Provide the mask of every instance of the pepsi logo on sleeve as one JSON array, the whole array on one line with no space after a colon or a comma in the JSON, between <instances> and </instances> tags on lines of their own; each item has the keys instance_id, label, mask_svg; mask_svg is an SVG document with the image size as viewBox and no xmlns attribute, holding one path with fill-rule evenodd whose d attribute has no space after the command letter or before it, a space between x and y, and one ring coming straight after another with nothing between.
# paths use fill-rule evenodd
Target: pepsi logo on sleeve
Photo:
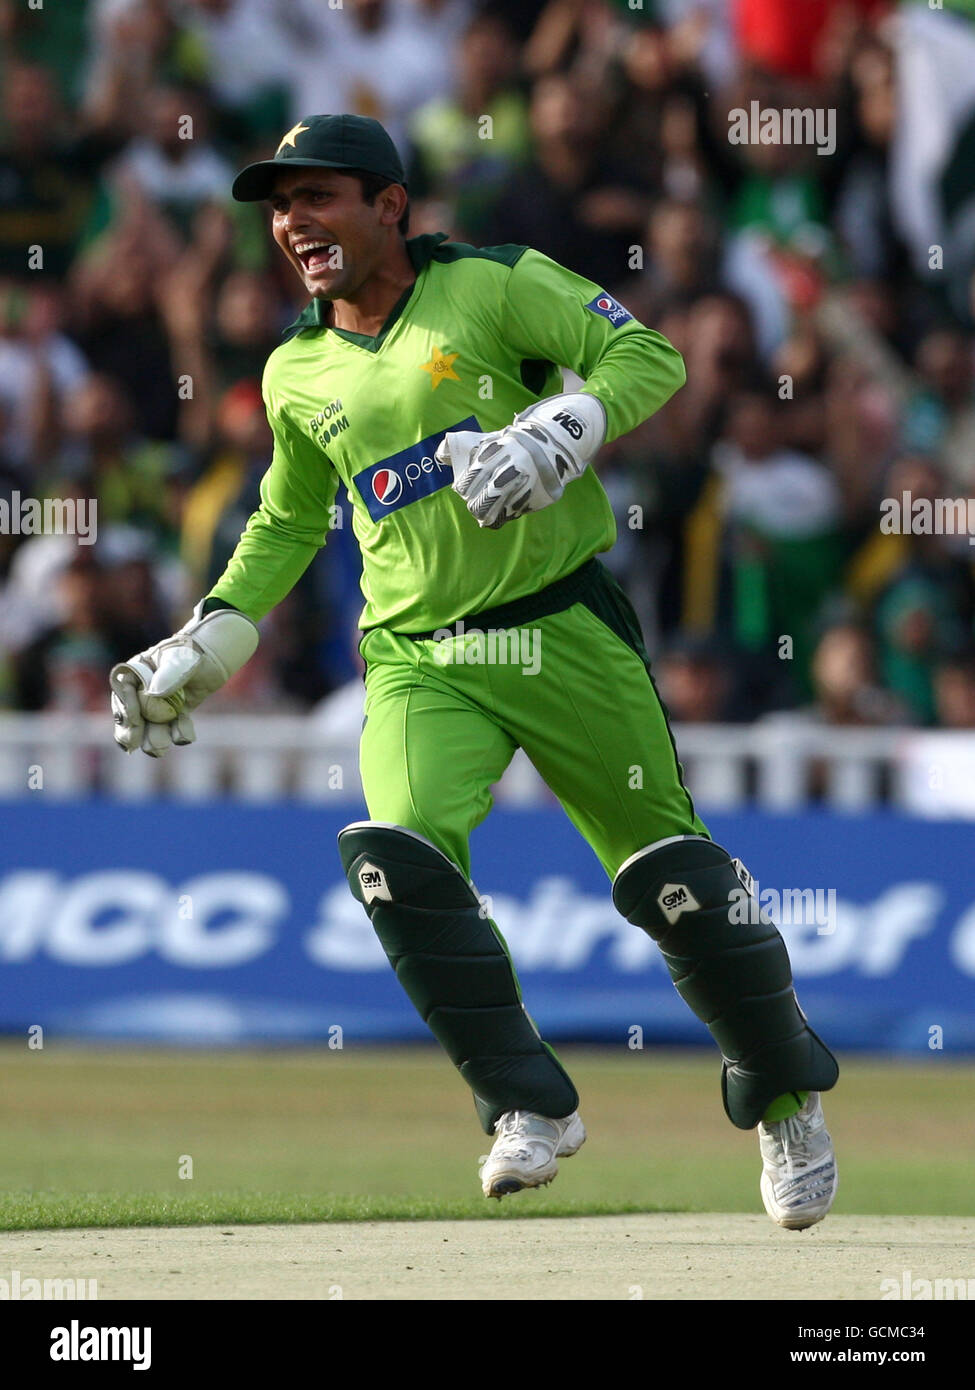
<instances>
[{"instance_id":1,"label":"pepsi logo on sleeve","mask_svg":"<svg viewBox=\"0 0 975 1390\"><path fill-rule=\"evenodd\" d=\"M606 318L615 327L619 327L632 319L633 315L617 300L609 294L602 292L585 306L589 310Z\"/></svg>"}]
</instances>

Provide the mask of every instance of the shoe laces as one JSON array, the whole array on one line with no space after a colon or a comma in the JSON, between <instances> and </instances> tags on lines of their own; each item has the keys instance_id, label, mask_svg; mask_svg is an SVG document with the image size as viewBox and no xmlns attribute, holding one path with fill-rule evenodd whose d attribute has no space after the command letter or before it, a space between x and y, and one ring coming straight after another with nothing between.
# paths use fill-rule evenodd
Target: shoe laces
<instances>
[{"instance_id":1,"label":"shoe laces","mask_svg":"<svg viewBox=\"0 0 975 1390\"><path fill-rule=\"evenodd\" d=\"M514 1111L505 1113L498 1122L495 1132L496 1137L508 1136L518 1130L523 1112L517 1111Z\"/></svg>"},{"instance_id":2,"label":"shoe laces","mask_svg":"<svg viewBox=\"0 0 975 1390\"><path fill-rule=\"evenodd\" d=\"M793 1115L781 1122L782 1126L780 1137L784 1155L792 1162L802 1159L808 1160L811 1156L809 1140L810 1136L809 1128L799 1119L798 1115Z\"/></svg>"},{"instance_id":3,"label":"shoe laces","mask_svg":"<svg viewBox=\"0 0 975 1390\"><path fill-rule=\"evenodd\" d=\"M797 1171L807 1167L812 1160L812 1142L815 1130L804 1120L799 1112L778 1123L776 1127L776 1135L781 1155L781 1161L790 1176Z\"/></svg>"},{"instance_id":4,"label":"shoe laces","mask_svg":"<svg viewBox=\"0 0 975 1390\"><path fill-rule=\"evenodd\" d=\"M523 1142L516 1150L509 1147L511 1141L521 1138L520 1130L525 1112L513 1111L504 1115L498 1123L495 1133L497 1142L502 1141L506 1155L528 1161L532 1158L532 1152L529 1146Z\"/></svg>"}]
</instances>

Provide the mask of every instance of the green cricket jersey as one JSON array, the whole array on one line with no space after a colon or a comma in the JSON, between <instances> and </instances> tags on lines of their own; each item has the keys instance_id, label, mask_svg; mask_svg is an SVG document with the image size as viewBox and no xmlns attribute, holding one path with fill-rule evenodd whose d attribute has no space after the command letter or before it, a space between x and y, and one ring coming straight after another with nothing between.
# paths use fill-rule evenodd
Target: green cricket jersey
<instances>
[{"instance_id":1,"label":"green cricket jersey","mask_svg":"<svg viewBox=\"0 0 975 1390\"><path fill-rule=\"evenodd\" d=\"M612 296L533 249L511 245L478 250L436 234L412 238L406 243L417 276L375 338L329 327L322 320L328 306L314 299L267 362L262 389L274 439L272 462L261 484L261 502L210 597L218 598L258 620L289 592L327 538L340 483L348 492L363 563L363 629L383 625L401 633L429 630L537 591L613 545L617 531L608 499L593 469L568 484L560 501L493 530L479 527L452 486L452 469L435 461L435 450L447 430L497 430L530 404L563 390L561 366L574 371L606 408L609 440L630 430L660 407L685 380L682 358L664 337L638 323Z\"/></svg>"}]
</instances>

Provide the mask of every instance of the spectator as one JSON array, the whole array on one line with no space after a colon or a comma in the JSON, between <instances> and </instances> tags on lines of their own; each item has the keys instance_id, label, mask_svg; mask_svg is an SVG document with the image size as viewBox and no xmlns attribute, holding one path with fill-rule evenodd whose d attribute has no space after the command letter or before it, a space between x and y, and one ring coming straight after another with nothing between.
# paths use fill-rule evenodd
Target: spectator
<instances>
[{"instance_id":1,"label":"spectator","mask_svg":"<svg viewBox=\"0 0 975 1390\"><path fill-rule=\"evenodd\" d=\"M727 720L732 714L732 668L727 654L714 639L704 639L685 634L671 641L653 663L661 698L671 720L680 723L715 723Z\"/></svg>"},{"instance_id":2,"label":"spectator","mask_svg":"<svg viewBox=\"0 0 975 1390\"><path fill-rule=\"evenodd\" d=\"M53 281L37 286L0 285L0 403L3 407L3 423L0 427L0 452L8 467L16 471L23 486L32 487L36 474L57 446L58 415L66 394L82 386L88 375L88 364L76 345L61 331L64 308L64 293Z\"/></svg>"},{"instance_id":3,"label":"spectator","mask_svg":"<svg viewBox=\"0 0 975 1390\"><path fill-rule=\"evenodd\" d=\"M209 142L206 108L195 93L185 88L161 87L147 98L147 116L144 132L130 144L115 166L112 174L124 191L132 186L170 218L184 236L188 234L195 212L208 201L224 201L234 172Z\"/></svg>"},{"instance_id":4,"label":"spectator","mask_svg":"<svg viewBox=\"0 0 975 1390\"><path fill-rule=\"evenodd\" d=\"M729 601L732 638L748 650L767 649L783 637L788 638L798 690L807 690L812 624L828 594L835 588L844 558L839 492L830 471L816 460L782 447L781 406L768 389L743 391L730 399L725 427L713 453L713 464L722 484L730 592Z\"/></svg>"},{"instance_id":5,"label":"spectator","mask_svg":"<svg viewBox=\"0 0 975 1390\"><path fill-rule=\"evenodd\" d=\"M945 496L945 479L935 465L922 458L909 456L895 462L887 481L887 495L901 503L906 493L911 503L907 516L901 511L900 534L883 535L883 554L890 557L885 580L876 585L872 611L879 649L879 665L885 683L911 711L913 719L926 724L935 719L934 667L941 652L964 641L972 633L975 597L967 534L958 537L912 531L913 503L927 503L933 509L937 498Z\"/></svg>"},{"instance_id":6,"label":"spectator","mask_svg":"<svg viewBox=\"0 0 975 1390\"><path fill-rule=\"evenodd\" d=\"M135 427L135 412L131 401L121 384L105 374L92 375L67 398L64 414L64 440L58 462L61 473L79 480L87 492L97 499L100 526L123 522L143 529L166 549L175 549L176 531L175 505L170 490L187 460L177 445L142 438Z\"/></svg>"},{"instance_id":7,"label":"spectator","mask_svg":"<svg viewBox=\"0 0 975 1390\"><path fill-rule=\"evenodd\" d=\"M14 657L14 682L18 707L27 710L52 710L95 713L103 710L105 684L114 659L112 648L104 629L103 574L93 552L79 550L57 579L58 600L63 616Z\"/></svg>"},{"instance_id":8,"label":"spectator","mask_svg":"<svg viewBox=\"0 0 975 1390\"><path fill-rule=\"evenodd\" d=\"M861 725L877 725L908 722L908 710L878 682L875 647L868 628L852 620L843 620L826 628L816 646L812 662L813 704L807 714L817 722L840 726Z\"/></svg>"},{"instance_id":9,"label":"spectator","mask_svg":"<svg viewBox=\"0 0 975 1390\"><path fill-rule=\"evenodd\" d=\"M936 721L939 726L948 729L975 730L975 650L968 646L955 654L942 658L936 666L934 678Z\"/></svg>"},{"instance_id":10,"label":"spectator","mask_svg":"<svg viewBox=\"0 0 975 1390\"><path fill-rule=\"evenodd\" d=\"M764 717L763 722L769 726L798 731L813 724L839 727L903 725L912 722L910 712L882 683L878 671L876 645L869 626L846 604L840 604L838 613L825 619L817 631L811 665L811 701L793 708L774 711ZM815 771L815 779L820 785L825 777L825 767Z\"/></svg>"},{"instance_id":11,"label":"spectator","mask_svg":"<svg viewBox=\"0 0 975 1390\"><path fill-rule=\"evenodd\" d=\"M292 63L291 110L294 121L312 112L354 112L380 119L398 145L405 146L409 116L423 102L450 92L454 85L452 65L444 54L444 39L431 24L414 24L409 9L393 0L349 0L335 9L312 0L300 0L297 8L304 29Z\"/></svg>"},{"instance_id":12,"label":"spectator","mask_svg":"<svg viewBox=\"0 0 975 1390\"><path fill-rule=\"evenodd\" d=\"M692 302L719 288L716 281L716 239L709 218L697 204L662 199L653 207L646 233L649 255L644 286L639 287L647 312L653 319L668 302Z\"/></svg>"},{"instance_id":13,"label":"spectator","mask_svg":"<svg viewBox=\"0 0 975 1390\"><path fill-rule=\"evenodd\" d=\"M259 484L266 469L272 441L257 381L239 381L224 394L218 406L216 447L209 466L188 494L184 508L181 551L195 587L205 592L222 572L251 513L259 506Z\"/></svg>"},{"instance_id":14,"label":"spectator","mask_svg":"<svg viewBox=\"0 0 975 1390\"><path fill-rule=\"evenodd\" d=\"M287 10L258 0L189 0L185 13L187 31L201 47L208 83L221 125L242 143L272 137L287 126L289 88L296 51L296 38L289 25Z\"/></svg>"},{"instance_id":15,"label":"spectator","mask_svg":"<svg viewBox=\"0 0 975 1390\"><path fill-rule=\"evenodd\" d=\"M178 256L179 242L152 205L137 202L129 207L122 221L111 228L75 269L72 288L74 316L73 334L94 369L112 376L127 388L139 432L153 439L173 440L178 432L179 400L166 323L160 310L160 292Z\"/></svg>"},{"instance_id":16,"label":"spectator","mask_svg":"<svg viewBox=\"0 0 975 1390\"><path fill-rule=\"evenodd\" d=\"M517 71L517 48L504 21L489 11L472 19L458 44L459 78L457 96L444 96L422 105L409 122L414 157L409 173L411 195L421 198L431 196L449 200L454 206L454 220L467 239L479 241L506 175L527 161L530 145L528 110L524 96L512 83Z\"/></svg>"},{"instance_id":17,"label":"spectator","mask_svg":"<svg viewBox=\"0 0 975 1390\"><path fill-rule=\"evenodd\" d=\"M2 110L4 138L0 146L0 277L25 278L31 274L63 280L91 224L97 207L99 168L120 143L116 137L92 135L82 128L71 133L71 122L63 111L53 78L45 68L37 65L9 64L4 73Z\"/></svg>"},{"instance_id":18,"label":"spectator","mask_svg":"<svg viewBox=\"0 0 975 1390\"><path fill-rule=\"evenodd\" d=\"M918 344L915 365L919 380L918 389L909 402L905 415L903 441L905 448L936 453L943 462L949 487L955 492L971 492L975 486L975 364L972 341L957 330L940 328L927 333Z\"/></svg>"},{"instance_id":19,"label":"spectator","mask_svg":"<svg viewBox=\"0 0 975 1390\"><path fill-rule=\"evenodd\" d=\"M894 229L887 198L889 175L889 150L894 132L896 109L893 56L888 46L878 40L864 43L851 61L849 73L854 90L853 118L860 138L855 143L844 173L835 211L835 222L855 274L867 278L888 277L896 272L899 261L905 254Z\"/></svg>"},{"instance_id":20,"label":"spectator","mask_svg":"<svg viewBox=\"0 0 975 1390\"><path fill-rule=\"evenodd\" d=\"M121 556L116 562L106 561L106 577L104 611L106 635L113 652L113 659L126 660L132 653L146 649L159 639L155 636L171 617L157 585L152 548L146 547L132 554Z\"/></svg>"},{"instance_id":21,"label":"spectator","mask_svg":"<svg viewBox=\"0 0 975 1390\"><path fill-rule=\"evenodd\" d=\"M555 75L539 79L532 92L531 119L535 153L533 164L508 178L485 232L485 241L527 243L601 285L619 286L627 277L631 262L630 247L637 241L649 206L647 191L599 157L599 140L606 113L595 93L584 93L565 76Z\"/></svg>"}]
</instances>

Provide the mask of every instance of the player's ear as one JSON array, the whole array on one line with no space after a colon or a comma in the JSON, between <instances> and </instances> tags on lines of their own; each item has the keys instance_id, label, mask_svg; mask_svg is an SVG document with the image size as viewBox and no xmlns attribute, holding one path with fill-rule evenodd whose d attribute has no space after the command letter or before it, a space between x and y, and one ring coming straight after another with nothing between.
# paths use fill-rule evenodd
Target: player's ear
<instances>
[{"instance_id":1,"label":"player's ear","mask_svg":"<svg viewBox=\"0 0 975 1390\"><path fill-rule=\"evenodd\" d=\"M402 184L390 184L379 192L378 199L381 209L381 223L385 226L394 226L398 224L406 208L408 196Z\"/></svg>"}]
</instances>

